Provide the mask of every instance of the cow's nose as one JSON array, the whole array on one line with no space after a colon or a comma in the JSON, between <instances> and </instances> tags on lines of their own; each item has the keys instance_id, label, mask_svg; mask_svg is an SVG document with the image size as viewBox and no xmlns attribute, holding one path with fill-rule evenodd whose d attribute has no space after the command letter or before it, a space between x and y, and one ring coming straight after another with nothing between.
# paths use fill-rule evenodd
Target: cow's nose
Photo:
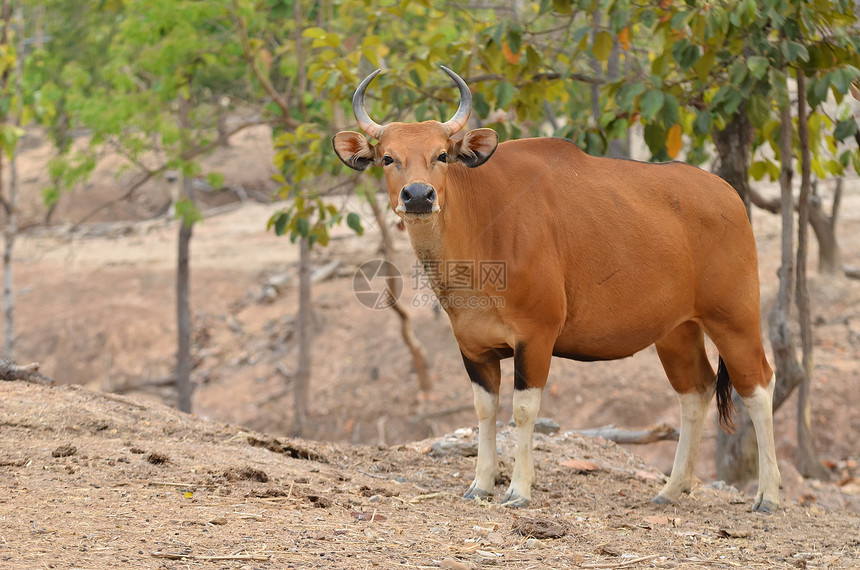
<instances>
[{"instance_id":1,"label":"cow's nose","mask_svg":"<svg viewBox=\"0 0 860 570\"><path fill-rule=\"evenodd\" d=\"M436 199L436 190L431 186L424 183L414 183L404 187L401 191L401 197L406 213L431 213Z\"/></svg>"}]
</instances>

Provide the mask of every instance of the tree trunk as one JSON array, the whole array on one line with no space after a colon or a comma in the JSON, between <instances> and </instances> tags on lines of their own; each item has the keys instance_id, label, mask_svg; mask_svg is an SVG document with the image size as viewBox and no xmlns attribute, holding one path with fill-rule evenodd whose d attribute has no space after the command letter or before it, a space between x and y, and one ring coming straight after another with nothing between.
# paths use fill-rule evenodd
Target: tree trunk
<instances>
[{"instance_id":1,"label":"tree trunk","mask_svg":"<svg viewBox=\"0 0 860 570\"><path fill-rule=\"evenodd\" d=\"M180 410L187 413L192 412L191 355L191 322L190 299L190 243L192 238L194 218L186 214L180 221L176 280L177 338L176 373L177 404ZM190 112L191 102L184 96L179 96L179 120L183 141L184 151L191 144L187 139L191 129ZM183 171L181 178L183 197L193 202L192 177Z\"/></svg>"},{"instance_id":2,"label":"tree trunk","mask_svg":"<svg viewBox=\"0 0 860 570\"><path fill-rule=\"evenodd\" d=\"M801 333L803 378L799 385L798 402L798 434L797 467L802 476L826 480L828 473L815 454L811 431L811 405L809 397L814 366L811 312L807 278L807 262L811 175L811 156L808 125L805 80L803 73L797 72L798 103L798 131L801 150L801 185L799 201L798 242L796 277L796 299L799 315Z\"/></svg>"},{"instance_id":3,"label":"tree trunk","mask_svg":"<svg viewBox=\"0 0 860 570\"><path fill-rule=\"evenodd\" d=\"M843 273L841 252L836 235L836 229L843 188L843 179L838 177L834 194L832 208L829 216L823 211L822 202L817 191L818 184L814 183L812 187L812 194L809 201L809 220L815 233L818 244L819 259L818 270L820 274L835 275Z\"/></svg>"},{"instance_id":4,"label":"tree trunk","mask_svg":"<svg viewBox=\"0 0 860 570\"><path fill-rule=\"evenodd\" d=\"M752 155L752 144L754 140L754 130L746 114L745 104L741 104L737 112L727 124L723 130L714 129L712 136L719 158L719 164L716 173L733 187L743 200L749 217L751 217L751 199L748 181L749 160Z\"/></svg>"},{"instance_id":5,"label":"tree trunk","mask_svg":"<svg viewBox=\"0 0 860 570\"><path fill-rule=\"evenodd\" d=\"M9 186L9 197L2 201L6 212L6 224L4 230L3 274L3 306L4 328L3 356L10 360L14 358L15 333L14 306L14 278L13 257L14 247L18 229L18 191L17 148L10 161ZM22 89L22 64L21 66L23 13L21 6L17 6L15 12L18 30L16 35L15 66L15 73L16 109L13 113L13 120L15 125L20 124ZM4 27L3 37L4 44L8 39L7 32L11 15L10 6L8 2L4 5L3 16L6 21ZM2 175L2 162L0 162L0 178ZM0 195L2 195L2 183L0 183Z\"/></svg>"},{"instance_id":6,"label":"tree trunk","mask_svg":"<svg viewBox=\"0 0 860 570\"><path fill-rule=\"evenodd\" d=\"M620 139L613 139L609 141L607 156L614 158L630 159L630 145L629 128L624 137ZM620 75L619 65L620 63L620 45L617 37L614 37L613 45L607 65L607 78L611 81L617 80Z\"/></svg>"},{"instance_id":7,"label":"tree trunk","mask_svg":"<svg viewBox=\"0 0 860 570\"><path fill-rule=\"evenodd\" d=\"M756 478L758 469L756 440L751 421L739 395L734 390L732 396L736 412L734 433L727 433L721 429L717 430L716 461L717 478L732 483L736 483ZM744 201L748 216L751 214L750 205L750 194L747 176L753 138L753 130L743 106L722 131L714 130L713 137L719 158L719 165L716 173L730 184Z\"/></svg>"},{"instance_id":8,"label":"tree trunk","mask_svg":"<svg viewBox=\"0 0 860 570\"><path fill-rule=\"evenodd\" d=\"M177 298L177 332L178 333L176 375L175 381L178 394L178 409L189 414L192 410L191 361L191 329L190 306L190 265L189 261L190 245L194 226L189 222L183 219L180 224L178 243L177 282L176 286Z\"/></svg>"},{"instance_id":9,"label":"tree trunk","mask_svg":"<svg viewBox=\"0 0 860 570\"><path fill-rule=\"evenodd\" d=\"M294 385L294 422L293 435L300 437L303 433L307 416L308 394L312 361L311 354L313 333L312 328L312 305L310 245L308 237L301 237L300 242L299 279L299 302L298 317L299 333L298 337L299 345L297 370L293 379Z\"/></svg>"}]
</instances>

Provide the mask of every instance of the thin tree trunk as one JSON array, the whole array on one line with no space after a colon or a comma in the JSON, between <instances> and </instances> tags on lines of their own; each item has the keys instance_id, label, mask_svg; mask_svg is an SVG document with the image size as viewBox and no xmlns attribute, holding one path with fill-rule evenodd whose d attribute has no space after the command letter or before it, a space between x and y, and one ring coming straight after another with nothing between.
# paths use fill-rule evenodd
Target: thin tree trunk
<instances>
[{"instance_id":1,"label":"thin tree trunk","mask_svg":"<svg viewBox=\"0 0 860 570\"><path fill-rule=\"evenodd\" d=\"M599 124L600 118L600 106L599 102L600 96L600 86L594 82L591 86L591 108L593 120L595 124ZM592 36L592 44L593 44L600 30L601 18L601 13L600 9L596 9L593 13L593 18L592 25L594 30ZM596 57L592 57L590 63L593 73L596 78L603 78L603 65Z\"/></svg>"},{"instance_id":2,"label":"thin tree trunk","mask_svg":"<svg viewBox=\"0 0 860 570\"><path fill-rule=\"evenodd\" d=\"M630 147L629 140L629 129L627 129L624 137L620 139L613 139L609 141L607 152L607 156L614 158L619 158L630 159L629 151ZM607 65L607 78L611 81L617 80L620 75L619 65L620 63L620 53L621 47L617 37L614 37L613 45Z\"/></svg>"},{"instance_id":3,"label":"thin tree trunk","mask_svg":"<svg viewBox=\"0 0 860 570\"><path fill-rule=\"evenodd\" d=\"M14 288L13 255L18 228L19 177L18 172L18 148L17 144L10 161L9 194L9 214L7 219L5 247L4 252L4 276L3 280L4 300L4 355L8 358L13 358L16 333L15 329L14 308ZM22 7L19 3L15 11L15 18L17 27L15 59L15 79L16 107L14 113L14 125L20 126L22 118L23 74L22 66L23 48L23 27L24 19Z\"/></svg>"},{"instance_id":4,"label":"thin tree trunk","mask_svg":"<svg viewBox=\"0 0 860 570\"><path fill-rule=\"evenodd\" d=\"M801 335L803 379L799 385L798 402L798 434L797 469L803 476L821 479L827 478L828 473L815 454L811 431L811 413L810 390L814 365L811 314L807 277L807 254L808 250L809 206L811 179L811 156L808 125L805 80L803 73L797 72L798 103L798 130L801 152L801 185L799 201L798 242L796 277L796 299L799 315Z\"/></svg>"},{"instance_id":5,"label":"thin tree trunk","mask_svg":"<svg viewBox=\"0 0 860 570\"><path fill-rule=\"evenodd\" d=\"M303 433L307 415L308 397L312 360L311 356L312 342L312 305L310 245L309 238L303 236L300 240L299 278L299 301L298 318L299 332L298 339L299 345L297 370L293 379L294 385L294 423L293 434L300 437Z\"/></svg>"},{"instance_id":6,"label":"thin tree trunk","mask_svg":"<svg viewBox=\"0 0 860 570\"><path fill-rule=\"evenodd\" d=\"M431 393L433 386L429 371L429 365L425 349L416 336L407 310L398 299L390 306L397 314L401 323L401 333L403 340L411 354L415 371L418 378L419 389L425 394ZM376 196L369 196L369 201L374 213L378 225L383 232L382 251L383 258L391 264L391 258L389 250L390 244L384 213L376 200ZM388 286L393 298L395 293L394 287L390 283Z\"/></svg>"},{"instance_id":7,"label":"thin tree trunk","mask_svg":"<svg viewBox=\"0 0 860 570\"><path fill-rule=\"evenodd\" d=\"M823 210L821 200L817 190L817 183L813 183L811 196L809 202L809 220L817 239L819 256L818 270L820 274L835 275L843 273L841 252L836 235L836 229L843 188L843 179L838 177L834 194L832 208L829 217Z\"/></svg>"},{"instance_id":8,"label":"thin tree trunk","mask_svg":"<svg viewBox=\"0 0 860 570\"><path fill-rule=\"evenodd\" d=\"M191 321L190 298L190 244L193 234L194 218L187 215L180 220L176 282L177 338L176 373L176 386L178 398L178 409L189 414L192 410L191 359ZM190 101L184 96L179 97L179 120L183 138L187 138L191 128L190 115ZM192 177L182 172L182 196L193 203ZM183 151L187 149L189 142L185 140Z\"/></svg>"},{"instance_id":9,"label":"thin tree trunk","mask_svg":"<svg viewBox=\"0 0 860 570\"><path fill-rule=\"evenodd\" d=\"M192 389L190 377L191 373L191 329L190 306L190 243L193 232L193 224L183 219L180 223L178 242L177 280L176 284L177 304L177 328L178 340L177 345L176 386L178 394L178 409L188 413L192 412Z\"/></svg>"}]
</instances>

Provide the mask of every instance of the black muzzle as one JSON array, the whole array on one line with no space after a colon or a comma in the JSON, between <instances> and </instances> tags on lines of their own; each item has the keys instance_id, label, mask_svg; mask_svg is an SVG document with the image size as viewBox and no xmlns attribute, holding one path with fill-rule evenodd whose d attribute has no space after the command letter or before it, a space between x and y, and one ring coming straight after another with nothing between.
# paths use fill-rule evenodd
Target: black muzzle
<instances>
[{"instance_id":1,"label":"black muzzle","mask_svg":"<svg viewBox=\"0 0 860 570\"><path fill-rule=\"evenodd\" d=\"M406 213L418 214L431 213L436 200L436 190L431 186L424 183L414 183L404 187L401 191L401 198Z\"/></svg>"}]
</instances>

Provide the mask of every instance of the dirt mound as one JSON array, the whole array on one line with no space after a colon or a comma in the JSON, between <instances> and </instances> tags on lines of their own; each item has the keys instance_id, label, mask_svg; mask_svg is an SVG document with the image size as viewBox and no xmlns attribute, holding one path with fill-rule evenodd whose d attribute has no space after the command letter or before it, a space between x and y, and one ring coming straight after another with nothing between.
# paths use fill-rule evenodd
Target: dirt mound
<instances>
[{"instance_id":1,"label":"dirt mound","mask_svg":"<svg viewBox=\"0 0 860 570\"><path fill-rule=\"evenodd\" d=\"M472 477L474 458L468 457L476 434L467 429L442 439L392 447L355 446L281 439L185 415L158 404L70 387L45 387L2 382L0 400L0 566L11 569L52 568L173 568L179 559L185 567L252 568L474 568L499 565L507 568L622 567L856 567L860 562L859 515L790 503L771 517L747 512L752 499L731 488L699 484L674 507L655 507L648 502L661 486L662 475L622 448L604 440L565 435L536 435L537 481L532 509L510 510L458 498ZM509 474L514 435L506 428L500 433L504 472Z\"/></svg>"}]
</instances>

